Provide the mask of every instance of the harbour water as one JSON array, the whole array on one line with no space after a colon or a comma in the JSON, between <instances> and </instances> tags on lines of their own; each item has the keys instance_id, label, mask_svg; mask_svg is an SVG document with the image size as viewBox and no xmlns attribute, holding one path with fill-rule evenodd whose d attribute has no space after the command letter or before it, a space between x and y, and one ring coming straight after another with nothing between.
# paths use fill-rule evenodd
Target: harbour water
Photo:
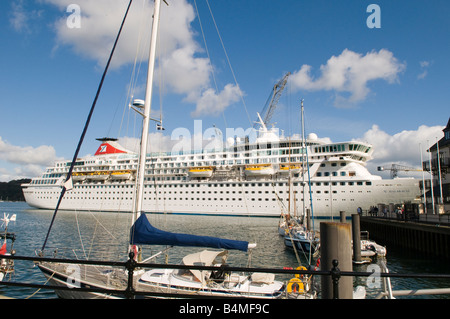
<instances>
[{"instance_id":1,"label":"harbour water","mask_svg":"<svg viewBox=\"0 0 450 319\"><path fill-rule=\"evenodd\" d=\"M278 218L233 217L189 215L151 215L147 216L153 225L163 230L243 240L258 244L250 255L251 267L265 267L269 268L296 267L300 265L293 251L285 248L283 240L277 233ZM131 222L131 213L113 213L60 211L56 218L45 250L46 256L51 255L56 247L61 254L66 249L74 249L80 258L88 258L92 260L126 260L127 241ZM10 223L8 231L16 233L17 238L14 245L17 256L35 256L35 252L41 249L54 211L33 209L23 202L0 202L0 214L17 214L17 221ZM390 273L433 274L448 274L450 270L448 262L426 258L421 258L418 254L400 250L388 246L386 263ZM446 288L450 288L450 280L424 278L420 279L402 278L392 278L393 290ZM29 261L16 261L12 281L40 284L44 284L46 280L42 273ZM57 298L53 291L42 289L0 286L0 295L21 299L48 299ZM199 248L179 247L170 249L167 262L178 264L185 255L199 250ZM232 252L228 260L229 265L241 267L249 266L249 254L241 252ZM374 298L382 289L372 288L366 277L354 279L354 284L366 286L367 298ZM415 298L450 298L450 295L427 295L429 296L397 297L406 299ZM153 247L151 252L148 247L144 252L145 256L158 252L160 247ZM354 266L354 271L367 271L368 265ZM278 279L289 280L291 276L284 277L277 275ZM305 265L307 258L300 256L301 262ZM319 230L319 220L314 223L315 228ZM163 256L158 262L162 264L166 261Z\"/></svg>"}]
</instances>

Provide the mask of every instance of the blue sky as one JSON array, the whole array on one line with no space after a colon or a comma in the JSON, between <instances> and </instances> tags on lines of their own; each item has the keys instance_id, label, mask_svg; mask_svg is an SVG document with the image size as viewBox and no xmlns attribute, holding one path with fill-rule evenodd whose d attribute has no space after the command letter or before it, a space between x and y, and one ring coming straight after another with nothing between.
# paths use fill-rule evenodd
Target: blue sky
<instances>
[{"instance_id":1,"label":"blue sky","mask_svg":"<svg viewBox=\"0 0 450 319\"><path fill-rule=\"evenodd\" d=\"M293 0L278 1L260 0L208 0L232 67L231 71L214 26L206 1L169 0L169 6L163 5L161 35L161 77L165 80L155 88L155 92L163 91L163 98L155 97L153 108L156 116L162 103L165 130L162 136L152 128L151 133L161 149L169 147L172 133L178 128L185 128L194 133L194 120L201 120L203 130L214 125L224 131L226 127L248 129L256 118L256 113L262 110L273 85L287 72L292 73L272 120L287 133L298 133L300 129L299 103L304 98L306 131L335 142L358 139L372 143L376 147L372 167L396 162L415 167L420 163L419 142L424 150L442 136L442 129L449 119L450 89L450 20L448 16L450 2L443 0L382 1L374 0L313 1ZM0 4L0 109L0 181L39 175L45 167L57 159L72 157L99 82L104 65L127 4L128 0L2 0ZM128 90L139 31L145 39L150 27L151 8L141 0L134 0L132 9L80 155L93 154L98 146L97 137L136 137L138 119L128 109ZM366 12L369 4L377 4L380 10L380 28L368 28L367 19L373 12ZM134 93L136 98L143 98L144 77L142 71ZM80 10L79 20L71 20L76 12L67 8L74 3ZM208 50L205 49L196 7L197 6ZM79 29L68 24L80 21Z\"/></svg>"}]
</instances>

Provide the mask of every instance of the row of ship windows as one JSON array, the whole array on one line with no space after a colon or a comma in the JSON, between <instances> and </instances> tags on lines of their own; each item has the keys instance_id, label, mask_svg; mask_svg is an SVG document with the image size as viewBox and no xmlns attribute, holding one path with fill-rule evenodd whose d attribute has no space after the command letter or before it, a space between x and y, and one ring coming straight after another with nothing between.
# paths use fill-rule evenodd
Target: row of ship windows
<instances>
[{"instance_id":1,"label":"row of ship windows","mask_svg":"<svg viewBox=\"0 0 450 319\"><path fill-rule=\"evenodd\" d=\"M200 193L204 194L208 193L209 194L213 193L216 194L242 194L244 191L206 191L187 191L184 193L189 194L187 193L193 194L195 193L200 194ZM264 191L265 194L273 193L272 194L278 193L279 194L283 194L282 190L278 191ZM339 185L343 186L347 183L343 182L338 183L333 181L331 184L334 186ZM57 192L53 192L40 191L35 194L54 194ZM323 183L313 183L317 186L323 185L324 186L329 186L330 183L325 182ZM363 182L358 182L356 183L352 182L348 182L347 185L363 185ZM74 189L81 188L81 189L88 188L96 188L96 186L82 186ZM256 194L256 191L245 191L244 194ZM107 192L102 191L97 193L101 195L104 194L111 194L111 191ZM90 192L77 191L75 190L76 193L85 194L90 194ZM97 188L106 188L104 185L97 185ZM121 194L125 194L132 193L127 191L122 191ZM158 191L158 194L166 193L166 191ZM293 190L294 195L298 193L297 190ZM132 186L126 185L126 188L132 188ZM264 192L259 190L257 193L261 194ZM328 194L328 190L324 190L323 192ZM321 190L317 190L316 193L321 193ZM366 182L366 185L370 185L370 182ZM171 194L172 191L167 191L168 194ZM177 195L177 191L174 191L173 193ZM185 192L181 191L178 193L182 194ZM286 190L286 194L290 191ZM336 193L335 189L332 193ZM171 185L163 185L165 186L169 186ZM304 193L301 190L300 193ZM340 191L343 193L346 191ZM144 194L148 194L145 191ZM107 187L108 188L111 188L111 186ZM73 191L67 191L70 192L75 192ZM310 192L306 191L308 193Z\"/></svg>"},{"instance_id":2,"label":"row of ship windows","mask_svg":"<svg viewBox=\"0 0 450 319\"><path fill-rule=\"evenodd\" d=\"M206 194L205 190L202 192L198 191L196 192L193 191L189 192L179 192L179 194ZM223 192L224 191L213 191L215 192L208 191L207 194L228 194L231 192L227 191ZM321 191L322 190L320 190L310 192L312 193L319 194L328 194L331 192L327 190ZM72 196L79 195L93 195L90 193L86 192L78 192ZM53 192L38 192L35 194L60 194ZM111 192L105 193L101 192L94 195L111 195ZM256 191L245 191L244 194L256 194ZM244 192L240 191L236 192L237 191L231 191L232 194L241 194ZM265 194L271 194L269 193L275 194L275 191L270 192L265 190ZM293 194L297 194L299 193L303 194L303 191L297 192L299 191L293 191ZM123 192L120 194L128 196L129 192ZM330 193L337 194L339 191L334 190ZM87 199L100 199L97 197L90 197ZM164 192L158 192L158 195L167 194ZM127 198L119 197L114 199L129 199ZM258 191L257 194L263 194L262 191ZM277 193L279 194L283 194L283 190ZM366 193L372 193L369 189ZM340 191L340 193L346 193L346 191ZM310 194L309 190L304 192ZM76 199L81 199L78 197L72 197ZM349 191L349 193L354 193L354 191ZM177 195L177 191L172 193ZM68 198L73 198L69 196L65 196ZM168 194L172 194L169 190ZM357 192L361 193L364 191L359 191ZM144 191L144 195L148 194ZM276 201L276 198L272 199ZM285 193L288 194L288 192ZM131 191L130 194L131 196Z\"/></svg>"},{"instance_id":3,"label":"row of ship windows","mask_svg":"<svg viewBox=\"0 0 450 319\"><path fill-rule=\"evenodd\" d=\"M314 152L317 153L340 152L347 151L346 146L347 144L336 144L334 145L320 146L314 147ZM358 151L362 152L367 153L370 151L371 147L359 144L348 144L348 152L349 151Z\"/></svg>"},{"instance_id":4,"label":"row of ship windows","mask_svg":"<svg viewBox=\"0 0 450 319\"><path fill-rule=\"evenodd\" d=\"M170 198L160 197L156 198L156 197L151 198L145 197L144 200L177 201L175 200L184 201L190 201L188 200L196 201L205 200L212 201L243 201L243 198L198 198L200 197L195 198L191 197L191 198L187 197L183 198ZM126 200L124 201L132 200L132 198L124 197L126 198L110 197L106 198L100 197L83 197L69 196L64 199L71 200ZM252 198L246 201L264 201L268 202L270 201L275 202L279 199L273 198ZM327 201L331 200L328 198L316 198L315 201L320 201L322 200ZM56 198L40 196L38 199L45 199L50 200ZM303 201L302 197L299 199L297 198L292 201ZM286 199L280 198L279 200L284 201L289 201ZM333 197L332 201L337 201L339 200ZM341 201L346 201L346 199L342 197ZM353 201L355 199L349 199L349 201Z\"/></svg>"},{"instance_id":5,"label":"row of ship windows","mask_svg":"<svg viewBox=\"0 0 450 319\"><path fill-rule=\"evenodd\" d=\"M246 183L238 184L234 183L206 184L201 183L193 184L166 184L160 185L148 184L143 186L146 188L151 188L155 187L160 188L167 188L187 187L185 188L194 187L198 187L207 185L209 187L256 187L256 186L260 187L264 186L268 187L272 186L273 187L287 187L287 183L280 182L276 182L270 183L267 182L263 183ZM312 182L310 186L329 186L330 184L333 186L352 186L356 185L360 186L364 185L371 186L373 182L367 181L365 182L361 181L355 182L351 181L347 182L341 181L343 182ZM134 188L134 186L130 184L112 185L99 184L95 185L75 185L75 189L108 188ZM301 183L297 182L293 182L291 186L296 187L301 186Z\"/></svg>"}]
</instances>

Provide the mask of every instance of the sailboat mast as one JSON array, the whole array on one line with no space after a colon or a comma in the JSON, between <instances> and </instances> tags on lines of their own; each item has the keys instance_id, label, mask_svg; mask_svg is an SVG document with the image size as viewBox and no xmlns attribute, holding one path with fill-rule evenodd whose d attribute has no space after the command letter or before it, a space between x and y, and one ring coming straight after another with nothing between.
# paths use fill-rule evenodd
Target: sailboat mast
<instances>
[{"instance_id":1,"label":"sailboat mast","mask_svg":"<svg viewBox=\"0 0 450 319\"><path fill-rule=\"evenodd\" d=\"M301 101L301 114L302 124L303 146L305 150L306 158L306 164L308 175L308 183L310 198L310 209L311 211L312 229L314 232L314 223L313 204L312 200L311 183L311 179L309 167L309 161L308 156L307 145L305 145L305 132L304 117L304 113L303 98Z\"/></svg>"},{"instance_id":2,"label":"sailboat mast","mask_svg":"<svg viewBox=\"0 0 450 319\"><path fill-rule=\"evenodd\" d=\"M138 218L142 212L143 200L143 194L145 171L148 137L151 107L153 88L154 69L155 63L157 41L159 24L160 8L161 0L155 0L151 39L148 63L148 68L146 88L143 120L141 140L139 158L138 173L136 187L136 197L135 206L133 209L133 219ZM134 223L134 220L131 222Z\"/></svg>"}]
</instances>

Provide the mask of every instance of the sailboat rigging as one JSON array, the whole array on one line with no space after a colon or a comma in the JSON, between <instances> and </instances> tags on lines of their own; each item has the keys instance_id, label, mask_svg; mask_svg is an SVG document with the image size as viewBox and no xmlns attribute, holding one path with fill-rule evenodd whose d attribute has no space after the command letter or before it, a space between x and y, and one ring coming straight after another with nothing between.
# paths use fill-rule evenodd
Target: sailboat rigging
<instances>
[{"instance_id":1,"label":"sailboat rigging","mask_svg":"<svg viewBox=\"0 0 450 319\"><path fill-rule=\"evenodd\" d=\"M94 99L93 103L91 107L84 127L71 163L65 182L63 183L60 195L54 212L52 218L48 231L41 250L43 252L46 246L47 241L55 219L57 213L62 200L67 190L71 190L73 186L72 181L72 172L74 167L85 136L95 108L102 87L113 56L121 33L127 16L133 0L130 0L123 19L117 35L112 49L106 65Z\"/></svg>"},{"instance_id":2,"label":"sailboat rigging","mask_svg":"<svg viewBox=\"0 0 450 319\"><path fill-rule=\"evenodd\" d=\"M285 287L282 282L274 280L274 274L257 274L243 276L225 271L220 272L185 270L161 269L146 271L141 269L132 273L125 270L107 266L98 266L82 264L69 264L50 261L43 261L36 263L50 283L57 285L70 285L74 270L76 270L78 286L107 289L113 288L125 291L130 275L135 290L142 292L149 292L153 296L159 292L179 293L194 292L200 296L227 296L257 298L280 298ZM186 265L224 265L228 249L246 251L256 246L245 241L225 239L206 236L172 233L160 230L151 225L142 209L147 145L151 107L153 77L160 16L161 0L155 0L148 65L147 82L144 105L143 120L136 182L134 190L135 198L132 215L132 224L129 235L129 254L130 260L134 259L138 250L137 245L168 245L218 248L226 251L211 251L207 250L184 257L182 262ZM123 298L124 295L110 295L104 293L80 291L72 289L55 291L61 298ZM72 163L73 166L89 123L101 86L100 85ZM61 192L59 204L70 182L70 170ZM51 224L40 255L43 255L49 233L57 212L57 207L53 216ZM130 0L120 31L121 30L132 1ZM100 83L102 84L107 68ZM107 66L112 58L111 53Z\"/></svg>"},{"instance_id":3,"label":"sailboat rigging","mask_svg":"<svg viewBox=\"0 0 450 319\"><path fill-rule=\"evenodd\" d=\"M310 173L308 159L307 149L304 138L304 111L303 100L301 100L302 140L302 147L305 151L306 161L306 170L305 168L304 157L302 157L302 171L303 181L306 171L308 174L308 180L310 199L309 201L310 205L309 209L311 213L312 227L310 230L308 227L308 222L309 216L305 216L305 207L303 207L303 217L299 220L290 216L290 208L287 215L282 216L279 227L279 234L284 236L284 240L286 247L293 248L297 256L297 251L303 252L303 253L308 259L308 264L311 265L311 256L319 251L319 242L314 229L314 224L313 205L311 188ZM305 205L305 201L303 199L303 206ZM305 255L309 253L309 257Z\"/></svg>"}]
</instances>

